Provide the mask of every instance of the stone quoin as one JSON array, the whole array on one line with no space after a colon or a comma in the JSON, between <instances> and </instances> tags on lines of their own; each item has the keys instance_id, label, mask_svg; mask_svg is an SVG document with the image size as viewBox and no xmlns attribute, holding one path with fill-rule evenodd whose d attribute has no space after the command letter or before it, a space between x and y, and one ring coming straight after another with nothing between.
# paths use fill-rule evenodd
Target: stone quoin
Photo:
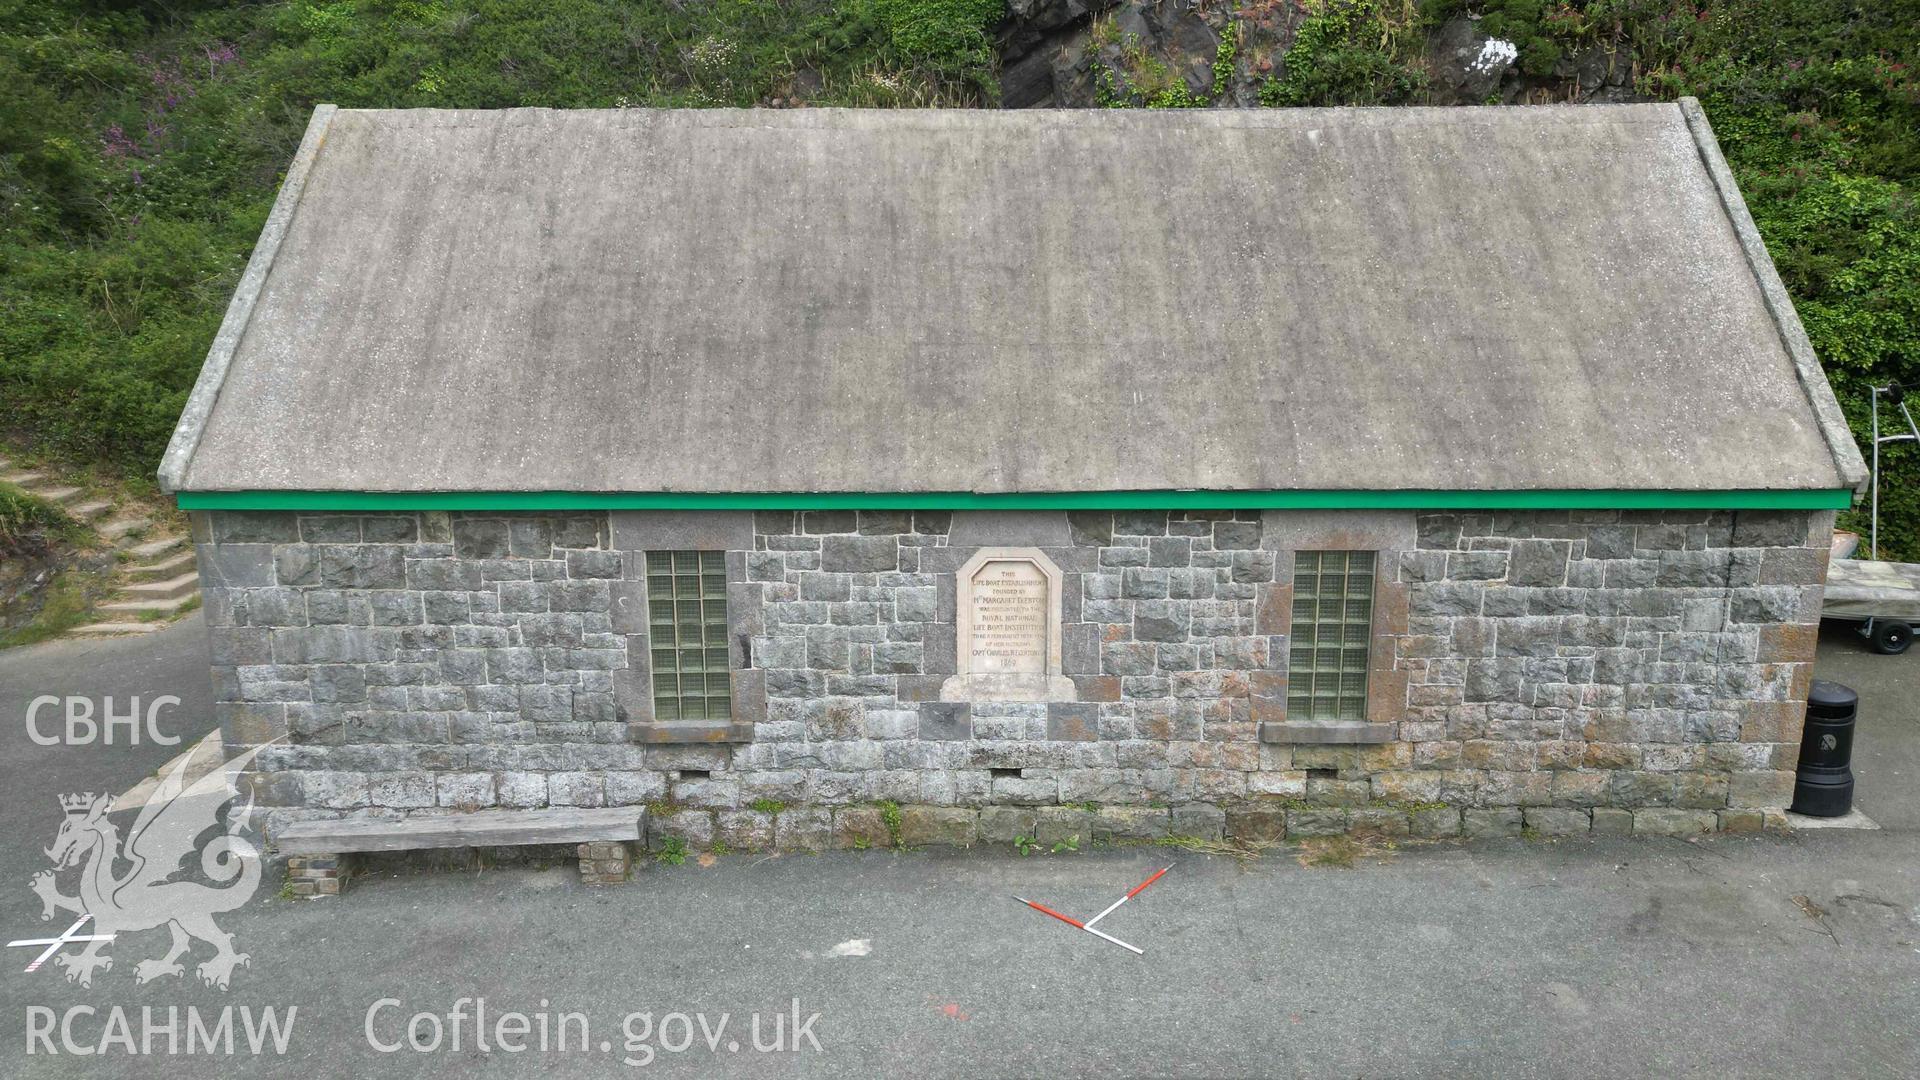
<instances>
[{"instance_id":1,"label":"stone quoin","mask_svg":"<svg viewBox=\"0 0 1920 1080\"><path fill-rule=\"evenodd\" d=\"M318 111L160 471L194 521L220 724L230 748L263 744L251 781L270 822L632 806L651 845L807 848L1206 836L1268 840L1361 828L1420 835L1761 829L1790 799L1833 520L1864 476L1857 450L1696 104L1611 107L1163 114L768 112ZM583 842L596 881L626 876L624 847ZM299 865L315 892L339 887L324 854Z\"/></svg>"}]
</instances>

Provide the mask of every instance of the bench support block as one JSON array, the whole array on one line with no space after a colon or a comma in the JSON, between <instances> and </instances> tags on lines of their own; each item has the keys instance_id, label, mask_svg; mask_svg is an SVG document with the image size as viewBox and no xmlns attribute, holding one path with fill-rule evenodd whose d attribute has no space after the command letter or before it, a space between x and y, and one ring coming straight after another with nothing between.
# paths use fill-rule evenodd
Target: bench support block
<instances>
[{"instance_id":1,"label":"bench support block","mask_svg":"<svg viewBox=\"0 0 1920 1080\"><path fill-rule=\"evenodd\" d=\"M625 883L632 870L632 844L625 841L594 841L578 844L579 866L582 884L590 886Z\"/></svg>"},{"instance_id":2,"label":"bench support block","mask_svg":"<svg viewBox=\"0 0 1920 1080\"><path fill-rule=\"evenodd\" d=\"M349 855L340 854L314 853L290 856L287 863L287 876L289 892L296 896L307 897L337 895L345 891L350 879Z\"/></svg>"}]
</instances>

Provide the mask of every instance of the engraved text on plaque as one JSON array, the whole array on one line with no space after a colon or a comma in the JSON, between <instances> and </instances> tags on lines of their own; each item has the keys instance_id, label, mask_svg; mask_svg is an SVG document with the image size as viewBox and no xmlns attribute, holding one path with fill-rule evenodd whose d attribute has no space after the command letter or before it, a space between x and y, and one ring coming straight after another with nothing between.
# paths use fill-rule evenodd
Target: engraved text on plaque
<instances>
[{"instance_id":1,"label":"engraved text on plaque","mask_svg":"<svg viewBox=\"0 0 1920 1080\"><path fill-rule=\"evenodd\" d=\"M971 672L978 674L1047 674L1049 585L1045 575L1034 563L1024 560L989 561L973 574L971 595L972 607Z\"/></svg>"}]
</instances>

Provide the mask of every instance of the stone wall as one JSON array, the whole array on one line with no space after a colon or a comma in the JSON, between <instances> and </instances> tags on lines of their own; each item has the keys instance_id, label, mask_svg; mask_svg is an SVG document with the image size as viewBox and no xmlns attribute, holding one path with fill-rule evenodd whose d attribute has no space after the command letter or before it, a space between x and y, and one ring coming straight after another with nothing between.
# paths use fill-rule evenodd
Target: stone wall
<instances>
[{"instance_id":1,"label":"stone wall","mask_svg":"<svg viewBox=\"0 0 1920 1080\"><path fill-rule=\"evenodd\" d=\"M286 738L260 755L256 789L277 816L442 813L486 807L652 805L655 834L749 846L965 841L1027 827L1110 836L1221 832L1263 837L1364 825L1394 831L1747 828L1788 800L1813 651L1831 515L1800 512L1580 512L1466 513L1245 511L1239 512L1008 513L206 514L196 520L221 723L231 745ZM1062 571L1062 667L1077 700L1039 703L939 701L955 666L955 570L983 546L1036 547ZM702 730L652 722L640 552L653 547L726 547L736 723ZM1306 724L1285 714L1293 552L1307 547L1380 551L1366 721Z\"/></svg>"}]
</instances>

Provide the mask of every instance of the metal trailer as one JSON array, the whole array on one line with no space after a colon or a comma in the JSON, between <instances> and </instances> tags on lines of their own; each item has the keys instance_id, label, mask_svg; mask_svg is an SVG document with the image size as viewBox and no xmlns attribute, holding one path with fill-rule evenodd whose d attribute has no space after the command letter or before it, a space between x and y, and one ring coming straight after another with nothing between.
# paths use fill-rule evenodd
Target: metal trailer
<instances>
[{"instance_id":1,"label":"metal trailer","mask_svg":"<svg viewBox=\"0 0 1920 1080\"><path fill-rule=\"evenodd\" d=\"M1904 653L1911 643L1914 625L1920 624L1920 564L1878 561L1878 496L1881 445L1894 442L1920 441L1920 428L1905 403L1906 388L1896 382L1871 389L1870 525L1867 560L1847 558L1859 541L1856 535L1836 532L1834 554L1830 561L1821 617L1860 623L1858 631L1878 653L1892 655ZM1898 410L1908 429L1903 433L1882 435L1879 414L1882 396Z\"/></svg>"},{"instance_id":2,"label":"metal trailer","mask_svg":"<svg viewBox=\"0 0 1920 1080\"><path fill-rule=\"evenodd\" d=\"M1905 652L1911 643L1914 625L1920 624L1920 564L1898 563L1869 560L1834 559L1830 562L1822 611L1822 618L1859 622L1858 631L1877 652L1891 655Z\"/></svg>"}]
</instances>

